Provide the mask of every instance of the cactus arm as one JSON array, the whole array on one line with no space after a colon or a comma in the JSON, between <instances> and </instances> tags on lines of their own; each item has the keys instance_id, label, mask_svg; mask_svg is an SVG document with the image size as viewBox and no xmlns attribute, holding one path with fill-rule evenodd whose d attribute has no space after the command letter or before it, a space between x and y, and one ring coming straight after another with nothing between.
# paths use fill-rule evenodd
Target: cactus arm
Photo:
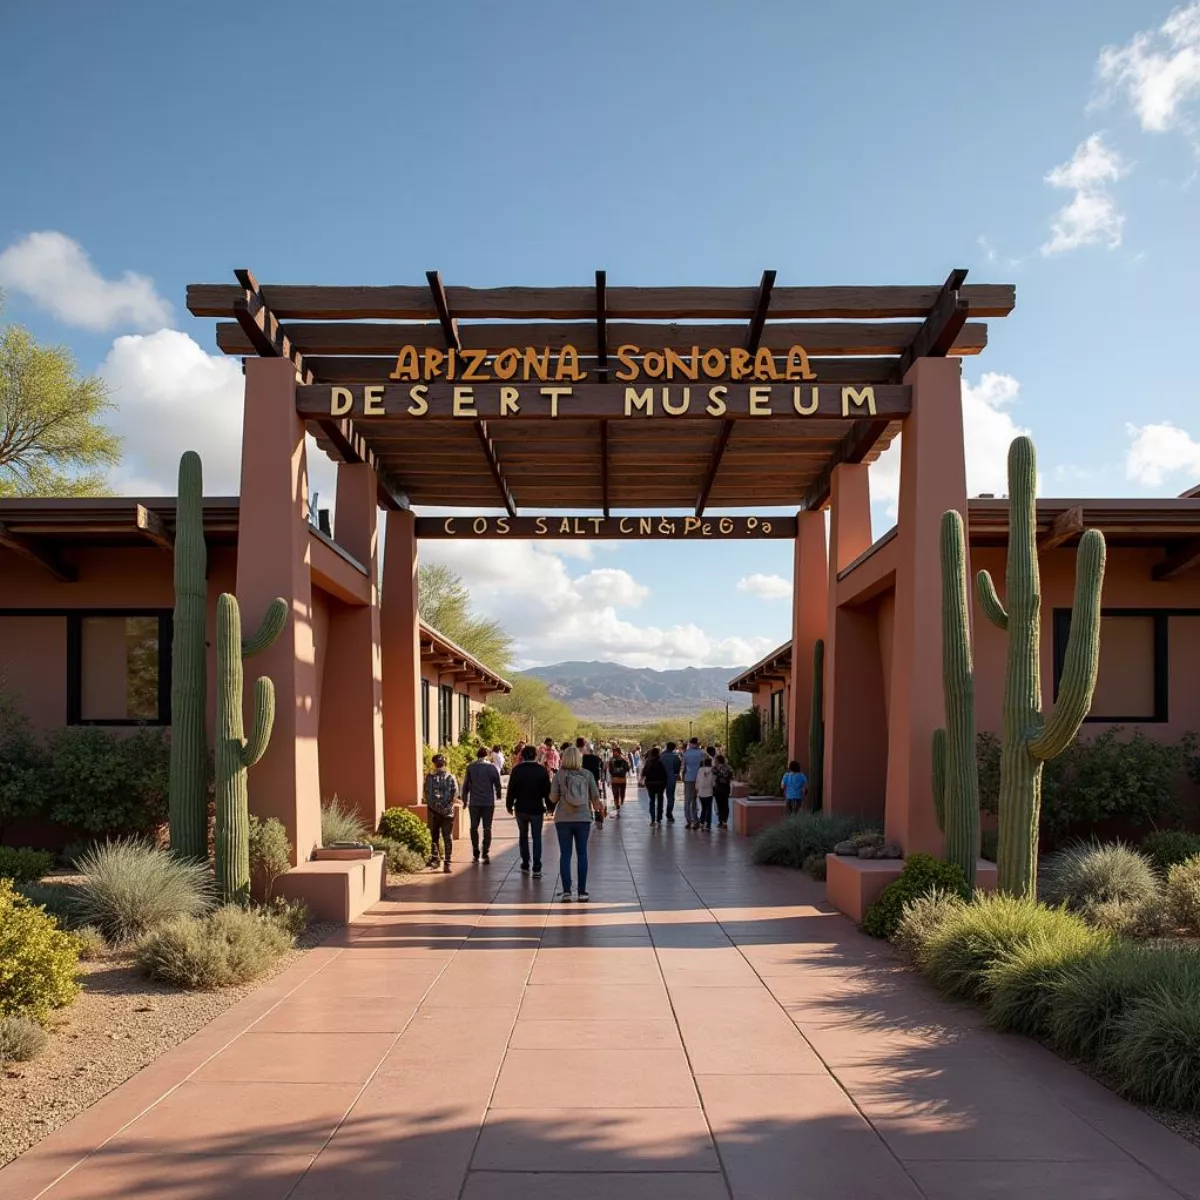
<instances>
[{"instance_id":1,"label":"cactus arm","mask_svg":"<svg viewBox=\"0 0 1200 1200\"><path fill-rule=\"evenodd\" d=\"M288 613L288 606L282 598L276 598L270 604L256 633L242 641L242 658L249 658L268 649L278 639L286 624Z\"/></svg>"},{"instance_id":2,"label":"cactus arm","mask_svg":"<svg viewBox=\"0 0 1200 1200\"><path fill-rule=\"evenodd\" d=\"M1075 590L1070 631L1058 696L1054 709L1042 728L1029 742L1029 752L1036 759L1045 760L1059 755L1075 736L1091 705L1098 670L1101 599L1106 553L1104 537L1098 530L1087 530L1082 536L1078 553Z\"/></svg>"},{"instance_id":3,"label":"cactus arm","mask_svg":"<svg viewBox=\"0 0 1200 1200\"><path fill-rule=\"evenodd\" d=\"M248 768L259 762L267 748L273 727L275 712L275 694L272 680L267 677L260 677L255 681L253 726L249 736L242 744L241 759L244 766Z\"/></svg>"},{"instance_id":4,"label":"cactus arm","mask_svg":"<svg viewBox=\"0 0 1200 1200\"><path fill-rule=\"evenodd\" d=\"M936 728L932 737L932 783L934 804L939 828L944 834L946 825L945 793L946 779L946 729Z\"/></svg>"},{"instance_id":5,"label":"cactus arm","mask_svg":"<svg viewBox=\"0 0 1200 1200\"><path fill-rule=\"evenodd\" d=\"M976 577L977 593L983 613L995 627L1002 630L1007 630L1009 617L998 595L990 573L985 569L978 572Z\"/></svg>"}]
</instances>

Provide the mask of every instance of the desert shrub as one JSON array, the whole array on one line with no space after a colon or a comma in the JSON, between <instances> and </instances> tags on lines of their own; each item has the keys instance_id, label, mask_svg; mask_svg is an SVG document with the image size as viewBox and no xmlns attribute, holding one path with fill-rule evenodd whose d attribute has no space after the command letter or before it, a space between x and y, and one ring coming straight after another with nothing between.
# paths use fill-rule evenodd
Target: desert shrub
<instances>
[{"instance_id":1,"label":"desert shrub","mask_svg":"<svg viewBox=\"0 0 1200 1200\"><path fill-rule=\"evenodd\" d=\"M45 784L47 773L46 751L34 732L32 724L14 697L0 692L0 828L10 819L42 812L45 804Z\"/></svg>"},{"instance_id":2,"label":"desert shrub","mask_svg":"<svg viewBox=\"0 0 1200 1200\"><path fill-rule=\"evenodd\" d=\"M114 944L134 939L157 926L178 917L199 915L211 907L214 890L208 866L179 858L135 838L108 842L93 848L77 862L86 879L76 888L78 916L82 923L94 925Z\"/></svg>"},{"instance_id":3,"label":"desert shrub","mask_svg":"<svg viewBox=\"0 0 1200 1200\"><path fill-rule=\"evenodd\" d=\"M962 869L958 865L944 862L925 854L912 854L906 861L900 876L884 888L879 897L865 912L862 929L873 937L889 938L895 933L906 904L936 889L941 889L966 898L969 893Z\"/></svg>"},{"instance_id":4,"label":"desert shrub","mask_svg":"<svg viewBox=\"0 0 1200 1200\"><path fill-rule=\"evenodd\" d=\"M476 732L480 741L490 747L498 744L510 748L523 738L521 722L510 714L501 712L489 706L484 706L479 713L476 722Z\"/></svg>"},{"instance_id":5,"label":"desert shrub","mask_svg":"<svg viewBox=\"0 0 1200 1200\"><path fill-rule=\"evenodd\" d=\"M981 838L981 858L987 861L995 863L997 861L998 833L997 829L987 829L982 831Z\"/></svg>"},{"instance_id":6,"label":"desert shrub","mask_svg":"<svg viewBox=\"0 0 1200 1200\"><path fill-rule=\"evenodd\" d=\"M1169 869L1166 888L1168 904L1175 924L1193 934L1200 934L1200 854L1183 862L1174 865Z\"/></svg>"},{"instance_id":7,"label":"desert shrub","mask_svg":"<svg viewBox=\"0 0 1200 1200\"><path fill-rule=\"evenodd\" d=\"M744 771L750 748L761 740L761 722L757 708L751 707L730 721L728 752L730 765L738 772Z\"/></svg>"},{"instance_id":8,"label":"desert shrub","mask_svg":"<svg viewBox=\"0 0 1200 1200\"><path fill-rule=\"evenodd\" d=\"M102 956L107 948L107 943L102 933L96 926L87 925L72 931L72 936L75 940L79 956L82 961L92 961Z\"/></svg>"},{"instance_id":9,"label":"desert shrub","mask_svg":"<svg viewBox=\"0 0 1200 1200\"><path fill-rule=\"evenodd\" d=\"M1160 830L1147 835L1138 846L1140 852L1148 857L1164 876L1171 866L1200 854L1200 834L1181 830Z\"/></svg>"},{"instance_id":10,"label":"desert shrub","mask_svg":"<svg viewBox=\"0 0 1200 1200\"><path fill-rule=\"evenodd\" d=\"M919 963L924 947L932 935L950 915L963 907L966 902L958 891L935 888L906 902L890 939L903 952L913 961Z\"/></svg>"},{"instance_id":11,"label":"desert shrub","mask_svg":"<svg viewBox=\"0 0 1200 1200\"><path fill-rule=\"evenodd\" d=\"M339 843L363 843L368 835L368 829L355 810L343 804L336 795L322 803L321 818L321 842L323 847L329 847Z\"/></svg>"},{"instance_id":12,"label":"desert shrub","mask_svg":"<svg viewBox=\"0 0 1200 1200\"><path fill-rule=\"evenodd\" d=\"M289 900L283 897L274 897L258 911L271 918L288 934L294 938L298 937L306 931L311 921L310 910L303 900Z\"/></svg>"},{"instance_id":13,"label":"desert shrub","mask_svg":"<svg viewBox=\"0 0 1200 1200\"><path fill-rule=\"evenodd\" d=\"M179 916L145 934L138 944L136 958L138 968L149 977L181 988L206 990L236 985L258 978L284 953L293 946L293 938L276 919L260 910L250 910L230 904L201 917Z\"/></svg>"},{"instance_id":14,"label":"desert shrub","mask_svg":"<svg viewBox=\"0 0 1200 1200\"><path fill-rule=\"evenodd\" d=\"M746 757L744 773L752 795L779 796L782 776L787 770L789 761L787 747L781 731L773 731L763 740L749 747Z\"/></svg>"},{"instance_id":15,"label":"desert shrub","mask_svg":"<svg viewBox=\"0 0 1200 1200\"><path fill-rule=\"evenodd\" d=\"M290 869L292 847L285 827L281 821L273 817L263 820L251 815L249 829L249 856L251 872L262 896L269 900L276 880Z\"/></svg>"},{"instance_id":16,"label":"desert shrub","mask_svg":"<svg viewBox=\"0 0 1200 1200\"><path fill-rule=\"evenodd\" d=\"M27 883L18 886L17 891L33 904L44 909L46 913L55 919L62 928L69 928L78 923L77 892L75 886L59 884Z\"/></svg>"},{"instance_id":17,"label":"desert shrub","mask_svg":"<svg viewBox=\"0 0 1200 1200\"><path fill-rule=\"evenodd\" d=\"M1161 890L1149 898L1139 901L1114 900L1085 902L1077 911L1092 926L1120 936L1132 938L1150 938L1162 936L1170 930L1172 923L1171 909L1165 894Z\"/></svg>"},{"instance_id":18,"label":"desert shrub","mask_svg":"<svg viewBox=\"0 0 1200 1200\"><path fill-rule=\"evenodd\" d=\"M820 853L810 855L805 859L802 867L803 871L816 881L821 882L825 881L827 877L827 866L825 854Z\"/></svg>"},{"instance_id":19,"label":"desert shrub","mask_svg":"<svg viewBox=\"0 0 1200 1200\"><path fill-rule=\"evenodd\" d=\"M1053 905L1064 904L1075 911L1089 905L1113 902L1140 904L1152 899L1158 894L1161 886L1149 859L1122 843L1103 843L1093 840L1074 844L1048 858L1040 872L1039 890L1046 903Z\"/></svg>"},{"instance_id":20,"label":"desert shrub","mask_svg":"<svg viewBox=\"0 0 1200 1200\"><path fill-rule=\"evenodd\" d=\"M369 839L373 850L385 852L387 873L394 875L417 873L425 869L429 857L411 849L408 845L390 838L374 835Z\"/></svg>"},{"instance_id":21,"label":"desert shrub","mask_svg":"<svg viewBox=\"0 0 1200 1200\"><path fill-rule=\"evenodd\" d=\"M1055 986L1067 969L1084 960L1107 951L1111 943L1111 935L1081 922L1062 923L1036 932L1028 940L1020 941L987 968L986 981L989 1021L998 1028L1038 1036L1045 1034L1056 997Z\"/></svg>"},{"instance_id":22,"label":"desert shrub","mask_svg":"<svg viewBox=\"0 0 1200 1200\"><path fill-rule=\"evenodd\" d=\"M811 855L829 853L837 843L866 828L868 823L856 817L826 816L819 813L801 812L784 818L777 824L764 829L755 837L752 848L752 859L756 864L784 866L800 869Z\"/></svg>"},{"instance_id":23,"label":"desert shrub","mask_svg":"<svg viewBox=\"0 0 1200 1200\"><path fill-rule=\"evenodd\" d=\"M1140 1103L1181 1110L1200 1110L1200 991L1161 983L1123 1011L1113 1022L1113 1034L1100 1063L1122 1094ZM1194 955L1192 951L1175 951L1179 953Z\"/></svg>"},{"instance_id":24,"label":"desert shrub","mask_svg":"<svg viewBox=\"0 0 1200 1200\"><path fill-rule=\"evenodd\" d=\"M149 834L166 822L169 778L169 741L162 730L140 729L124 736L97 727L71 726L55 731L48 740L46 815L56 821L99 834Z\"/></svg>"},{"instance_id":25,"label":"desert shrub","mask_svg":"<svg viewBox=\"0 0 1200 1200\"><path fill-rule=\"evenodd\" d=\"M0 879L0 1016L22 1015L44 1022L51 1010L71 1003L78 992L76 977L78 961L77 945L71 935L61 930L53 919L15 891L10 881Z\"/></svg>"},{"instance_id":26,"label":"desert shrub","mask_svg":"<svg viewBox=\"0 0 1200 1200\"><path fill-rule=\"evenodd\" d=\"M431 837L426 823L412 810L400 807L394 807L386 809L380 818L378 832L380 836L403 844L416 853L427 859L431 853Z\"/></svg>"},{"instance_id":27,"label":"desert shrub","mask_svg":"<svg viewBox=\"0 0 1200 1200\"><path fill-rule=\"evenodd\" d=\"M1020 946L1039 940L1074 937L1080 928L1089 929L1081 918L1062 909L1049 908L1030 899L1020 899L1004 894L981 894L952 914L930 936L921 955L922 968L939 988L950 995L986 999L990 990L989 970Z\"/></svg>"},{"instance_id":28,"label":"desert shrub","mask_svg":"<svg viewBox=\"0 0 1200 1200\"><path fill-rule=\"evenodd\" d=\"M53 868L54 856L51 852L26 848L0 847L0 878L8 878L18 884L38 881Z\"/></svg>"},{"instance_id":29,"label":"desert shrub","mask_svg":"<svg viewBox=\"0 0 1200 1200\"><path fill-rule=\"evenodd\" d=\"M30 1061L42 1052L48 1041L48 1034L37 1021L22 1015L0 1016L0 1066L9 1062L21 1062Z\"/></svg>"}]
</instances>

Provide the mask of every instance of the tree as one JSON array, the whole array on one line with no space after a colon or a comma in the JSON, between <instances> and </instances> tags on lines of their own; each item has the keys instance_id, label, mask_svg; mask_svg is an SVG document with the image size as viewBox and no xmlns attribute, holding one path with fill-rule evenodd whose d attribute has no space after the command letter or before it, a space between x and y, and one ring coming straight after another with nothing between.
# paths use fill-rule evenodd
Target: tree
<instances>
[{"instance_id":1,"label":"tree","mask_svg":"<svg viewBox=\"0 0 1200 1200\"><path fill-rule=\"evenodd\" d=\"M512 693L494 697L491 704L497 711L511 715L519 721L523 736L529 741L539 741L551 736L557 743L574 737L579 720L566 704L553 698L545 681L526 675L518 675L512 680Z\"/></svg>"},{"instance_id":2,"label":"tree","mask_svg":"<svg viewBox=\"0 0 1200 1200\"><path fill-rule=\"evenodd\" d=\"M461 577L445 564L421 564L418 574L418 603L420 616L424 621L493 670L502 674L510 668L513 642L511 637L498 622L477 616L470 609L470 595Z\"/></svg>"},{"instance_id":3,"label":"tree","mask_svg":"<svg viewBox=\"0 0 1200 1200\"><path fill-rule=\"evenodd\" d=\"M79 376L74 358L65 347L39 346L31 334L19 325L0 329L0 496L77 496L106 494L105 469L119 462L120 440L101 424L101 415L111 407L103 381L93 376Z\"/></svg>"},{"instance_id":4,"label":"tree","mask_svg":"<svg viewBox=\"0 0 1200 1200\"><path fill-rule=\"evenodd\" d=\"M524 730L517 716L500 712L493 707L485 706L480 712L477 719L476 730L479 741L490 747L498 744L507 749L511 749L516 743L524 738Z\"/></svg>"}]
</instances>

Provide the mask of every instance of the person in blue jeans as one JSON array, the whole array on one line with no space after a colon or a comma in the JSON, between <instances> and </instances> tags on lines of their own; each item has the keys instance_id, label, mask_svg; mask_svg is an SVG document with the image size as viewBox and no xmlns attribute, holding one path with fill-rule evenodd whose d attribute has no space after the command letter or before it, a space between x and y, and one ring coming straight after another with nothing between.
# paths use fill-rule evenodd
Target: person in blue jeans
<instances>
[{"instance_id":1,"label":"person in blue jeans","mask_svg":"<svg viewBox=\"0 0 1200 1200\"><path fill-rule=\"evenodd\" d=\"M569 745L562 751L560 770L555 774L551 783L550 803L553 810L553 821L560 847L560 873L562 884L561 901L570 902L572 898L572 850L574 850L578 869L578 889L575 897L581 902L588 901L587 881L588 869L587 845L593 822L593 813L600 805L599 787L593 773L582 768L582 753L576 746Z\"/></svg>"},{"instance_id":2,"label":"person in blue jeans","mask_svg":"<svg viewBox=\"0 0 1200 1200\"><path fill-rule=\"evenodd\" d=\"M698 801L697 782L700 770L705 758L705 753L700 747L698 737L692 737L682 756L682 777L684 786L685 818L689 829L700 828L700 809Z\"/></svg>"},{"instance_id":3,"label":"person in blue jeans","mask_svg":"<svg viewBox=\"0 0 1200 1200\"><path fill-rule=\"evenodd\" d=\"M506 806L509 813L515 815L519 833L520 870L524 873L532 872L533 879L540 878L542 869L542 837L543 821L548 809L551 786L550 775L543 765L537 761L537 748L529 744L523 748L520 759L510 774L506 796Z\"/></svg>"},{"instance_id":4,"label":"person in blue jeans","mask_svg":"<svg viewBox=\"0 0 1200 1200\"><path fill-rule=\"evenodd\" d=\"M673 813L675 802L676 787L682 768L681 758L676 751L676 743L668 740L665 751L660 755L660 760L666 772L665 794L666 798L666 820L670 823L674 823Z\"/></svg>"},{"instance_id":5,"label":"person in blue jeans","mask_svg":"<svg viewBox=\"0 0 1200 1200\"><path fill-rule=\"evenodd\" d=\"M807 777L802 771L798 761L793 760L789 764L788 770L781 779L781 790L785 798L787 811L790 814L799 812L807 789L808 782Z\"/></svg>"}]
</instances>

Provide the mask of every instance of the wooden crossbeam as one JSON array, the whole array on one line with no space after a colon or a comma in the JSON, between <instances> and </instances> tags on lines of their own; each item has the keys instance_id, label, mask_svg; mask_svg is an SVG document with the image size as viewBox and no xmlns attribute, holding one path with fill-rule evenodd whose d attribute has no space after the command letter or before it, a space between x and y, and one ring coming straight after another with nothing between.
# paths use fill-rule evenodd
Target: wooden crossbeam
<instances>
[{"instance_id":1,"label":"wooden crossbeam","mask_svg":"<svg viewBox=\"0 0 1200 1200\"><path fill-rule=\"evenodd\" d=\"M608 378L608 369L607 314L606 310L607 300L606 270L597 270L595 274L595 284L596 298L595 302L596 320L596 368L599 373L601 381L606 382Z\"/></svg>"},{"instance_id":2,"label":"wooden crossbeam","mask_svg":"<svg viewBox=\"0 0 1200 1200\"><path fill-rule=\"evenodd\" d=\"M1084 533L1083 506L1074 506L1058 514L1054 519L1049 529L1038 538L1038 551L1043 552L1056 548L1072 538Z\"/></svg>"},{"instance_id":3,"label":"wooden crossbeam","mask_svg":"<svg viewBox=\"0 0 1200 1200\"><path fill-rule=\"evenodd\" d=\"M1192 539L1155 565L1152 570L1152 579L1157 582L1171 581L1200 564L1200 539Z\"/></svg>"},{"instance_id":4,"label":"wooden crossbeam","mask_svg":"<svg viewBox=\"0 0 1200 1200\"><path fill-rule=\"evenodd\" d=\"M34 540L11 531L7 526L0 524L0 546L5 548L37 564L60 582L77 582L78 575L75 568L63 562L57 554L48 547Z\"/></svg>"},{"instance_id":5,"label":"wooden crossbeam","mask_svg":"<svg viewBox=\"0 0 1200 1200\"><path fill-rule=\"evenodd\" d=\"M481 420L474 423L475 431L488 466L501 498L503 506L511 516L516 516L516 507L511 493L500 467L492 440L488 432L487 422Z\"/></svg>"},{"instance_id":6,"label":"wooden crossbeam","mask_svg":"<svg viewBox=\"0 0 1200 1200\"><path fill-rule=\"evenodd\" d=\"M160 548L172 553L174 549L173 537L160 516L139 503L136 506L135 522L137 530L148 540Z\"/></svg>"},{"instance_id":7,"label":"wooden crossbeam","mask_svg":"<svg viewBox=\"0 0 1200 1200\"><path fill-rule=\"evenodd\" d=\"M966 269L954 269L949 275L928 315L908 346L901 355L896 370L895 381L900 382L916 360L922 357L944 357L952 352L954 345L965 325L969 310L969 301L961 295L961 289L968 273Z\"/></svg>"},{"instance_id":8,"label":"wooden crossbeam","mask_svg":"<svg viewBox=\"0 0 1200 1200\"><path fill-rule=\"evenodd\" d=\"M860 463L864 460L879 439L886 431L890 423L887 419L865 418L857 421L843 438L823 469L819 477L806 494L800 506L803 510L809 511L821 509L829 499L833 470L837 465Z\"/></svg>"},{"instance_id":9,"label":"wooden crossbeam","mask_svg":"<svg viewBox=\"0 0 1200 1200\"><path fill-rule=\"evenodd\" d=\"M426 271L426 274L438 319L441 327L447 349L462 350L462 345L458 330L457 321L452 317L446 291L438 271Z\"/></svg>"},{"instance_id":10,"label":"wooden crossbeam","mask_svg":"<svg viewBox=\"0 0 1200 1200\"><path fill-rule=\"evenodd\" d=\"M694 514L698 517L702 516L717 475L723 455L732 433L735 422L731 419L722 422L696 503Z\"/></svg>"},{"instance_id":11,"label":"wooden crossbeam","mask_svg":"<svg viewBox=\"0 0 1200 1200\"><path fill-rule=\"evenodd\" d=\"M603 514L606 518L610 516L609 470L610 445L609 440L609 421L600 421L600 430L601 481L602 489L602 508Z\"/></svg>"}]
</instances>

